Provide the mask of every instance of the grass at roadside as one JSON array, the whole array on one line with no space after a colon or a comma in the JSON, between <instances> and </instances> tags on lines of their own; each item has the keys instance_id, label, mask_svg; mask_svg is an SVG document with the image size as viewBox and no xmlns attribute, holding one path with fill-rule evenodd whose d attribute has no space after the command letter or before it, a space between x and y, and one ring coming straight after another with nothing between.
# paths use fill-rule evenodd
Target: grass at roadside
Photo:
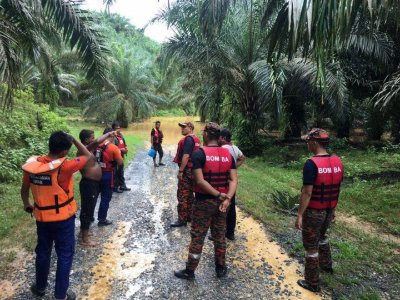
<instances>
[{"instance_id":1,"label":"grass at roadside","mask_svg":"<svg viewBox=\"0 0 400 300\"><path fill-rule=\"evenodd\" d=\"M393 298L400 291L400 285L397 280L400 273L400 259L398 251L398 244L386 242L375 235L371 235L338 221L331 229L332 246L336 272L334 275L323 275L323 283L333 291L335 298L350 299L379 299L382 294ZM262 157L248 159L246 164L239 171L239 188L238 193L239 205L264 222L282 244L292 255L301 258L304 252L301 241L293 230L295 217L278 212L272 200L271 193L275 191L286 192L293 196L298 195L302 184L302 167L308 155L305 148L294 148L271 146ZM372 153L353 149L334 151L343 157L347 179L344 184L338 209L337 214L343 213L356 216L364 221L371 222L380 231L394 234L398 236L400 232L400 220L399 216L400 204L398 197L400 190L399 178L393 177L384 177L385 173L400 170L400 154L396 152L376 152Z\"/></svg>"}]
</instances>

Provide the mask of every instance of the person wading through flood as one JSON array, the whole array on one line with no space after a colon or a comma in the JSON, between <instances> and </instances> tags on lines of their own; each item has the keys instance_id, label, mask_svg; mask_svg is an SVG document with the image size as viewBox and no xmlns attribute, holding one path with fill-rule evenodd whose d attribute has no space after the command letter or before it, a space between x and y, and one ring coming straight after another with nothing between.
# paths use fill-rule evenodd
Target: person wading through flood
<instances>
[{"instance_id":1,"label":"person wading through flood","mask_svg":"<svg viewBox=\"0 0 400 300\"><path fill-rule=\"evenodd\" d=\"M191 222L193 200L194 201L193 189L192 170L191 172L192 164L191 157L193 152L200 148L200 141L198 137L193 134L194 126L191 122L177 124L181 127L181 132L184 137L179 141L176 155L173 161L178 164L179 168L178 175L177 174L178 182L177 197L178 203L177 207L178 215L178 220L174 223L170 224L171 227L177 227L186 226L187 222Z\"/></svg>"},{"instance_id":2,"label":"person wading through flood","mask_svg":"<svg viewBox=\"0 0 400 300\"><path fill-rule=\"evenodd\" d=\"M122 193L124 191L130 191L131 189L126 186L124 174L124 160L123 160L122 161L122 165L118 165L118 164L115 165L114 176L114 186L113 191L118 193ZM125 155L127 155L128 151L128 149L124 138L120 130L121 129L120 124L117 120L112 123L112 129L117 132L114 140L114 144L118 147L121 153L123 159L124 159Z\"/></svg>"},{"instance_id":3,"label":"person wading through flood","mask_svg":"<svg viewBox=\"0 0 400 300\"><path fill-rule=\"evenodd\" d=\"M113 144L114 137L110 137L104 142L100 144L96 151L96 159L100 166L102 170L102 176L100 184L100 188L101 200L99 207L98 214L98 226L104 226L111 225L112 221L107 219L107 215L109 207L110 202L112 198L113 189L114 173L114 169L115 165L121 166L123 163L123 159L120 151L118 147ZM106 134L114 130L111 128L106 128L102 134Z\"/></svg>"},{"instance_id":4,"label":"person wading through flood","mask_svg":"<svg viewBox=\"0 0 400 300\"><path fill-rule=\"evenodd\" d=\"M79 184L79 188L81 197L81 211L80 213L81 231L79 235L82 245L92 247L98 244L91 240L89 231L90 225L94 220L95 207L100 190L100 183L102 176L102 171L94 155L92 155L83 169L81 170L82 178ZM93 154L97 147L107 139L114 136L114 132L108 133L95 140L94 131L85 129L83 129L79 134L80 141ZM79 151L77 155L81 154Z\"/></svg>"},{"instance_id":5,"label":"person wading through flood","mask_svg":"<svg viewBox=\"0 0 400 300\"><path fill-rule=\"evenodd\" d=\"M156 154L153 158L154 167L163 166L166 164L162 163L163 153L162 144L161 146L163 139L163 133L160 129L160 125L161 125L160 121L156 121L155 123L155 127L151 131L151 147L158 153L159 157L159 162L157 165L156 160Z\"/></svg>"},{"instance_id":6,"label":"person wading through flood","mask_svg":"<svg viewBox=\"0 0 400 300\"><path fill-rule=\"evenodd\" d=\"M43 297L47 288L53 242L57 255L57 265L54 295L56 299L76 299L75 292L68 291L69 283L69 277L73 260L75 245L75 216L77 208L73 193L73 174L83 168L92 155L85 146L71 136L61 131L56 131L49 137L49 153L45 156L32 156L22 167L24 174L21 189L21 197L23 201L25 211L32 212L36 220L37 231L36 262L36 281L31 287L32 294ZM83 155L71 160L65 159L73 143ZM32 205L29 199L29 189L32 193L34 204Z\"/></svg>"},{"instance_id":7,"label":"person wading through flood","mask_svg":"<svg viewBox=\"0 0 400 300\"><path fill-rule=\"evenodd\" d=\"M226 226L226 212L230 204L230 200L235 193L237 184L237 175L235 162L229 150L218 146L218 141L220 132L220 128L218 124L210 122L204 127L203 138L205 146L194 152L192 157L193 163L193 172L195 184L195 201L193 207L191 234L191 242L189 248L188 260L185 269L173 272L176 277L189 280L193 280L195 276L194 272L198 265L201 255L205 237L209 228L213 237L215 253L215 268L217 277L222 277L226 275L227 269L225 264L226 244L225 240Z\"/></svg>"},{"instance_id":8,"label":"person wading through flood","mask_svg":"<svg viewBox=\"0 0 400 300\"><path fill-rule=\"evenodd\" d=\"M344 169L341 161L338 156L328 154L326 149L329 142L329 134L323 129L315 128L302 138L307 141L308 150L315 155L305 162L303 170L303 184L298 215L294 226L302 232L303 245L305 249L305 280L298 280L298 284L304 288L316 292L320 291L319 278L319 270L333 273L331 254L329 242L326 233L332 220L339 197L341 183L343 179Z\"/></svg>"}]
</instances>

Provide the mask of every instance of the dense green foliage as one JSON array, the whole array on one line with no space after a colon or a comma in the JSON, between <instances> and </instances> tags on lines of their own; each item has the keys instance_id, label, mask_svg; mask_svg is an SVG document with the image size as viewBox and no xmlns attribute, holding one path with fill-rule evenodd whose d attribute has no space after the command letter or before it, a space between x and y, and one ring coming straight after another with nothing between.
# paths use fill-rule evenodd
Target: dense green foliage
<instances>
[{"instance_id":1,"label":"dense green foliage","mask_svg":"<svg viewBox=\"0 0 400 300\"><path fill-rule=\"evenodd\" d=\"M35 104L32 91L29 90L25 91L15 91L15 105L13 111L0 112L0 130L2 133L0 137L0 182L18 181L21 177L21 165L27 158L35 153L40 154L47 153L48 149L47 147L49 134L56 130L67 130L67 125L64 119L54 112L49 112L48 106Z\"/></svg>"},{"instance_id":2,"label":"dense green foliage","mask_svg":"<svg viewBox=\"0 0 400 300\"><path fill-rule=\"evenodd\" d=\"M159 50L159 45L145 36L124 18L118 15L96 14L99 24L99 29L107 39L111 54L109 58L109 71L108 76L109 84L105 86L94 87L85 102L85 116L95 116L102 121L110 121L117 119L122 122L123 127L127 127L130 122L134 120L146 118L152 114L156 106L167 101L156 93L159 82L156 76L157 70L155 63Z\"/></svg>"},{"instance_id":3,"label":"dense green foliage","mask_svg":"<svg viewBox=\"0 0 400 300\"><path fill-rule=\"evenodd\" d=\"M50 91L52 95L51 100L55 98L54 94L66 92L59 77L58 59L66 47L70 48L79 60L81 69L89 80L102 82L105 78L105 65L104 57L106 50L98 33L94 30L91 16L85 11L81 9L76 1L42 0L0 0L0 83L6 83L6 88L0 95L0 104L4 107L11 107L14 93L16 88L20 88L24 84L23 75L37 73L41 75L33 77L40 78L42 94Z\"/></svg>"},{"instance_id":4,"label":"dense green foliage","mask_svg":"<svg viewBox=\"0 0 400 300\"><path fill-rule=\"evenodd\" d=\"M399 62L400 41L397 32L398 5L370 3L380 13L370 14L366 1L359 0L323 1L314 0L310 1L220 1L198 0L194 1L178 1L159 15L158 19L165 21L176 29L176 35L165 44L162 51L164 68L174 63L185 76L183 86L193 94L201 118L224 123L235 130L237 140L247 153L256 153L261 144L259 130L279 130L282 137L299 137L301 132L312 126L329 127L337 132L339 137L349 137L351 128L362 126L372 139L380 139L383 132L388 129L395 142L400 142L399 106L396 96L396 67ZM393 75L393 79L384 84L385 78ZM352 9L342 9L348 5L352 4Z\"/></svg>"}]
</instances>

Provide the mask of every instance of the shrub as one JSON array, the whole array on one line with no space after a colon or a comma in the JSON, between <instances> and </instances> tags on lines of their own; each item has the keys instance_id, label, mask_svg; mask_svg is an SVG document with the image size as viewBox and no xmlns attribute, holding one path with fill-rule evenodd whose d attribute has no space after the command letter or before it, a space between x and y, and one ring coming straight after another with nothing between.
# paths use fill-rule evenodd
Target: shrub
<instances>
[{"instance_id":1,"label":"shrub","mask_svg":"<svg viewBox=\"0 0 400 300\"><path fill-rule=\"evenodd\" d=\"M48 137L53 131L60 130L69 130L64 120L57 114L49 111L48 105L40 105L34 104L33 93L30 89L22 91L16 91L15 96L15 103L12 111L0 111L0 182L6 182L19 180L21 175L21 166L28 157L34 154L41 155L47 153L48 149Z\"/></svg>"},{"instance_id":2,"label":"shrub","mask_svg":"<svg viewBox=\"0 0 400 300\"><path fill-rule=\"evenodd\" d=\"M269 195L270 196L274 205L276 209L282 212L286 212L290 214L295 214L298 208L298 204L299 200L298 196L293 196L286 192L276 191Z\"/></svg>"}]
</instances>

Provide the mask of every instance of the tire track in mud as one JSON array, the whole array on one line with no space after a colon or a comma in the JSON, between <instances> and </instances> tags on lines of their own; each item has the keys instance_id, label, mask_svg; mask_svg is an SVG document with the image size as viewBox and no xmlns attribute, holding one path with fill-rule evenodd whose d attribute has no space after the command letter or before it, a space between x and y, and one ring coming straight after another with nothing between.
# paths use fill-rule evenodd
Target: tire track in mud
<instances>
[{"instance_id":1,"label":"tire track in mud","mask_svg":"<svg viewBox=\"0 0 400 300\"><path fill-rule=\"evenodd\" d=\"M166 155L165 160L168 164L164 167L154 168L151 160L144 151L139 151L134 160L130 163L125 172L127 183L133 190L120 194L114 194L110 205L109 218L115 222L112 226L100 227L93 223L93 235L102 245L93 249L84 248L77 244L71 279L71 289L77 293L79 299L239 299L321 299L320 295L313 294L297 286L296 282L301 276L302 268L297 262L290 258L278 244L271 241L263 225L239 210L236 241L228 241L227 252L228 274L226 278L220 279L215 276L212 242L206 239L201 260L196 273L196 281L189 282L174 277L173 271L184 268L190 239L190 227L170 229L169 224L177 218L176 205L177 169L170 156ZM55 265L53 260L47 296L43 299L51 299L54 286ZM33 299L28 290L19 290L13 299ZM34 263L28 269L28 278L34 279ZM165 153L174 151L166 146Z\"/></svg>"}]
</instances>

